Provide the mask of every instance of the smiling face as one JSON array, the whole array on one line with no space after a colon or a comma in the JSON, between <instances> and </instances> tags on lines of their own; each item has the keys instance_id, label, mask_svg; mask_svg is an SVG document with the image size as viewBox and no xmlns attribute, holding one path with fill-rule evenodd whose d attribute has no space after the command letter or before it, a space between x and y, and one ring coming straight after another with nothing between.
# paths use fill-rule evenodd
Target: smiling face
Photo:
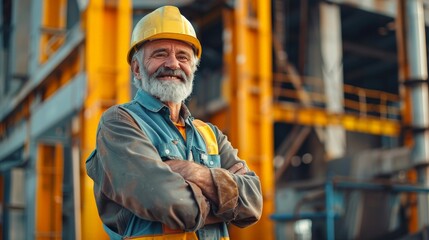
<instances>
[{"instance_id":1,"label":"smiling face","mask_svg":"<svg viewBox=\"0 0 429 240\"><path fill-rule=\"evenodd\" d=\"M179 103L186 99L191 94L192 90L196 59L192 47L184 42L164 39L145 43L141 50L143 54L143 59L138 53L132 62L132 69L134 74L134 78L141 81L141 86L143 90L158 98L163 102L170 102Z\"/></svg>"},{"instance_id":2,"label":"smiling face","mask_svg":"<svg viewBox=\"0 0 429 240\"><path fill-rule=\"evenodd\" d=\"M144 65L146 66L149 75L153 74L161 65L172 70L181 69L185 74L189 76L192 72L192 68L194 52L190 45L180 41L164 39L165 40L160 40L148 42L144 45ZM163 80L173 80L167 77Z\"/></svg>"}]
</instances>

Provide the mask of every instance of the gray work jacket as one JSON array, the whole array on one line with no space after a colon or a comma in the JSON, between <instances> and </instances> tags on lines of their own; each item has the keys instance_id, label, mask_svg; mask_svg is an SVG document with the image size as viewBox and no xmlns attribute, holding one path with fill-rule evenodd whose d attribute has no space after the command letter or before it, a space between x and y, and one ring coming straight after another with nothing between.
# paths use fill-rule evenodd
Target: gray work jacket
<instances>
[{"instance_id":1,"label":"gray work jacket","mask_svg":"<svg viewBox=\"0 0 429 240\"><path fill-rule=\"evenodd\" d=\"M155 228L164 225L171 229L180 229L186 231L196 231L199 239L219 239L226 234L226 223L231 223L240 227L251 225L259 220L262 210L262 196L259 178L250 170L244 175L233 174L225 170L239 162L246 163L237 157L237 150L233 148L225 135L214 126L219 152L218 156L203 159L205 148L202 144L201 138L192 123L193 119L185 105L182 105L181 116L185 121L186 131L186 141L170 119L169 109L161 102L140 89L132 102L111 107L103 115L98 127L96 149L87 160L87 173L94 181L94 191L98 210L105 227L122 236L133 236L143 233L140 228ZM208 201L196 185L183 179L181 175L172 171L164 161L170 159L189 159L209 167L219 198L219 205L215 206ZM224 223L205 225L205 219L210 214L222 219ZM140 124L130 115L130 110L138 114ZM129 226L135 223L137 218L139 225ZM143 123L144 130L140 127Z\"/></svg>"}]
</instances>

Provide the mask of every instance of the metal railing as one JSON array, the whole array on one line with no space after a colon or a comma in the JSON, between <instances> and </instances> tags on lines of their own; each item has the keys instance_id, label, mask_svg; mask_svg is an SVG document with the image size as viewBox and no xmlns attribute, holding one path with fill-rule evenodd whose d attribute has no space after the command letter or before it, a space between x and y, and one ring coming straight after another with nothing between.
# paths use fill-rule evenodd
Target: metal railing
<instances>
[{"instance_id":1,"label":"metal railing","mask_svg":"<svg viewBox=\"0 0 429 240\"><path fill-rule=\"evenodd\" d=\"M370 116L374 117L378 117L382 119L395 120L399 120L401 115L399 103L400 101L399 95L383 91L363 88L351 85L343 84L343 90L344 96L343 100L344 112L347 113L356 114L362 117ZM311 101L310 107L325 108L327 101L324 91L325 86L323 80L319 78L306 76L300 76L303 88L299 90L294 89L291 79L291 74L277 73L273 73L273 96L275 102L284 102L299 103L299 96L305 94ZM305 91L305 93L301 93L300 91Z\"/></svg>"}]
</instances>

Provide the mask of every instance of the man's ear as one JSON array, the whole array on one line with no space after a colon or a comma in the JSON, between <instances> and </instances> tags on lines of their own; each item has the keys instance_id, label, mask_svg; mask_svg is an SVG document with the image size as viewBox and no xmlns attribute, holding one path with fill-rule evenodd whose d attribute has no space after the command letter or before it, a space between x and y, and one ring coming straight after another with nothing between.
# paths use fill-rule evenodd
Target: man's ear
<instances>
[{"instance_id":1,"label":"man's ear","mask_svg":"<svg viewBox=\"0 0 429 240\"><path fill-rule=\"evenodd\" d=\"M135 59L133 59L131 63L131 69L133 74L136 79L141 79L141 69L140 69L138 61Z\"/></svg>"}]
</instances>

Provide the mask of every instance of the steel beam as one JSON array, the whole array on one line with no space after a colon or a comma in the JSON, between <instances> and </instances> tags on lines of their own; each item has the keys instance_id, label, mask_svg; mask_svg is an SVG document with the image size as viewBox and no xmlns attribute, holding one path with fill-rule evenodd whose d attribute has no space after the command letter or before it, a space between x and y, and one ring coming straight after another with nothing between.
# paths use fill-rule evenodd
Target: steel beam
<instances>
[{"instance_id":1,"label":"steel beam","mask_svg":"<svg viewBox=\"0 0 429 240\"><path fill-rule=\"evenodd\" d=\"M5 160L6 156L7 157L15 151L24 146L25 143L27 139L29 125L27 121L24 121L17 127L13 129L8 137L4 139L0 142L0 163Z\"/></svg>"},{"instance_id":2,"label":"steel beam","mask_svg":"<svg viewBox=\"0 0 429 240\"><path fill-rule=\"evenodd\" d=\"M37 178L36 169L36 165L38 153L38 149L37 144L35 139L31 139L26 145L26 149L24 153L24 158L28 160L25 170L25 184L24 182L26 188L25 192L26 196L25 207L25 217L26 215L25 224L25 239L34 239L35 228L36 222L35 223L36 215L35 217L36 209L36 182Z\"/></svg>"},{"instance_id":3,"label":"steel beam","mask_svg":"<svg viewBox=\"0 0 429 240\"><path fill-rule=\"evenodd\" d=\"M401 90L403 102L403 124L408 127L410 131L404 133L405 144L412 149L412 160L416 166L418 182L425 186L429 186L429 170L428 166L429 160L429 134L428 75L426 49L426 40L424 10L424 2L420 0L409 1L401 0L398 9L398 29L397 33L398 41L398 60L400 68L399 75L402 83ZM418 198L418 229L429 225L429 196L425 195ZM410 226L414 232L417 226Z\"/></svg>"},{"instance_id":4,"label":"steel beam","mask_svg":"<svg viewBox=\"0 0 429 240\"><path fill-rule=\"evenodd\" d=\"M70 33L70 37L65 45L43 65L39 66L38 70L34 72L30 72L31 77L27 83L19 92L16 96L12 97L10 101L2 101L0 108L0 121L2 120L20 105L24 99L28 97L37 87L45 81L54 70L58 68L61 63L69 57L72 51L76 50L79 45L81 45L84 39L84 35L77 26L76 28L72 29Z\"/></svg>"},{"instance_id":5,"label":"steel beam","mask_svg":"<svg viewBox=\"0 0 429 240\"><path fill-rule=\"evenodd\" d=\"M95 148L96 138L96 129L102 113L105 109L115 104L124 102L130 99L130 71L126 60L126 56L130 42L130 36L132 24L132 3L128 0L115 1L93 0L88 3L82 15L83 27L86 42L85 47L85 68L87 72L87 88L82 90L86 95L82 116L81 127L81 136L82 140L80 166L84 167L86 159ZM95 203L93 188L93 181L85 174L81 176L82 190L82 239L108 239L107 235L104 231L102 225Z\"/></svg>"},{"instance_id":6,"label":"steel beam","mask_svg":"<svg viewBox=\"0 0 429 240\"><path fill-rule=\"evenodd\" d=\"M63 120L77 113L82 109L85 98L84 90L86 86L86 75L82 73L73 78L71 81L54 93L55 94L45 101L33 111L30 120L30 129L31 137L35 137L39 136L49 129L61 122Z\"/></svg>"},{"instance_id":7,"label":"steel beam","mask_svg":"<svg viewBox=\"0 0 429 240\"><path fill-rule=\"evenodd\" d=\"M58 143L54 145L39 143L38 146L38 155L36 165L37 186L36 189L36 212L35 231L32 239L40 240L49 239L58 240L62 239L62 228L63 188L64 155L62 143Z\"/></svg>"},{"instance_id":8,"label":"steel beam","mask_svg":"<svg viewBox=\"0 0 429 240\"><path fill-rule=\"evenodd\" d=\"M321 73L324 84L324 94L326 98L326 111L332 114L342 114L344 111L343 75L343 69L342 62L343 56L340 8L335 5L323 3L319 3L320 21L320 51L316 51L317 53L321 52L321 63L316 65L321 66ZM325 129L325 136L324 143L327 156L327 160L343 157L346 150L346 136L345 129L340 125L328 125ZM319 46L318 44L314 44L312 45Z\"/></svg>"},{"instance_id":9,"label":"steel beam","mask_svg":"<svg viewBox=\"0 0 429 240\"><path fill-rule=\"evenodd\" d=\"M327 2L332 2L338 4L348 5L365 10L366 11L378 13L389 16L394 17L396 16L396 13L397 1L374 0L373 0L327 0Z\"/></svg>"},{"instance_id":10,"label":"steel beam","mask_svg":"<svg viewBox=\"0 0 429 240\"><path fill-rule=\"evenodd\" d=\"M273 107L273 115L274 121L290 123L311 126L316 126L323 127L333 125L341 126L345 129L349 131L361 132L376 135L382 135L395 137L399 136L401 129L401 125L399 121L378 118L366 116L367 117L361 117L357 115L349 114L342 114L328 113L325 109L306 107L300 107L290 104L275 104Z\"/></svg>"},{"instance_id":11,"label":"steel beam","mask_svg":"<svg viewBox=\"0 0 429 240\"><path fill-rule=\"evenodd\" d=\"M229 86L227 96L229 106L228 119L230 123L228 130L230 139L235 147L239 149L239 156L247 161L250 167L259 175L261 180L264 200L264 208L262 219L255 225L249 228L238 230L232 227L231 234L231 239L273 239L273 224L268 219L273 210L274 186L273 175L273 131L272 106L272 91L271 34L271 6L269 1L240 0L234 2L233 9L225 9L224 20L224 58L225 76L228 76L228 82Z\"/></svg>"}]
</instances>

